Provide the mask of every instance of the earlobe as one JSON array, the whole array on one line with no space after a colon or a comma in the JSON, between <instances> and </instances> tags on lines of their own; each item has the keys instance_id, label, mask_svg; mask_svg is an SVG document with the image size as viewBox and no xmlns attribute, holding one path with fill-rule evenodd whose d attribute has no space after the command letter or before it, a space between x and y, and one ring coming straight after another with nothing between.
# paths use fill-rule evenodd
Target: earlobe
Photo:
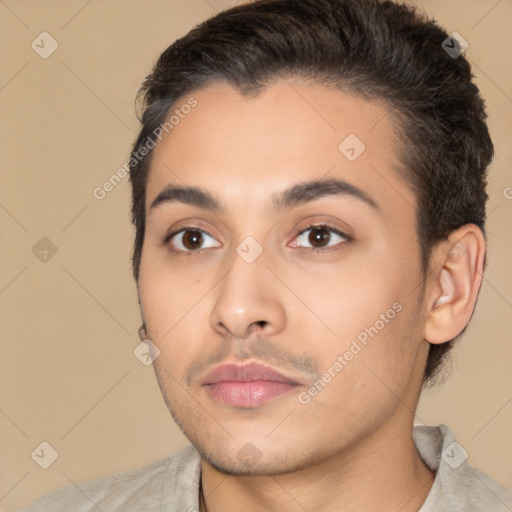
<instances>
[{"instance_id":1,"label":"earlobe","mask_svg":"<svg viewBox=\"0 0 512 512\"><path fill-rule=\"evenodd\" d=\"M139 328L138 330L138 334L140 341L144 341L148 338L147 335L146 330L144 322Z\"/></svg>"},{"instance_id":2,"label":"earlobe","mask_svg":"<svg viewBox=\"0 0 512 512\"><path fill-rule=\"evenodd\" d=\"M431 260L435 262L436 267L429 276L430 284L427 300L428 308L423 339L431 343L438 344L446 342L457 336L465 327L471 318L482 279L485 250L485 241L481 231L476 225L468 224L452 232L446 242L440 242L433 252Z\"/></svg>"}]
</instances>

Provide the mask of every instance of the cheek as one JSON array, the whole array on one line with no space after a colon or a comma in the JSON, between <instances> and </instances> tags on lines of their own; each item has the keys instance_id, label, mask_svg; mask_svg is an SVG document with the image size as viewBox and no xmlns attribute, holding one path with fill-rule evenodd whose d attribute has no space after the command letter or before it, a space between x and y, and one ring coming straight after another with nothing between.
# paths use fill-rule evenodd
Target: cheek
<instances>
[{"instance_id":1,"label":"cheek","mask_svg":"<svg viewBox=\"0 0 512 512\"><path fill-rule=\"evenodd\" d=\"M155 362L155 371L169 389L173 388L173 394L178 393L180 387L174 379L182 382L185 371L194 362L204 358L205 349L204 342L213 338L208 331L211 307L209 295L213 284L206 268L187 271L174 267L159 254L152 254L149 250L142 257L139 284L139 294L144 318L148 326L151 340L160 350L160 355Z\"/></svg>"},{"instance_id":2,"label":"cheek","mask_svg":"<svg viewBox=\"0 0 512 512\"><path fill-rule=\"evenodd\" d=\"M151 335L158 339L170 336L176 329L194 310L208 290L209 285L207 279L208 269L193 266L188 270L183 271L183 267L173 266L163 251L155 251L145 250L142 255L139 282L139 292L142 310L146 321L151 328Z\"/></svg>"},{"instance_id":3,"label":"cheek","mask_svg":"<svg viewBox=\"0 0 512 512\"><path fill-rule=\"evenodd\" d=\"M294 305L295 317L288 319L292 331L296 325L300 325L300 332L309 325L316 326L316 332L324 338L323 346L331 346L342 349L345 343L376 324L379 331L383 329L382 314L386 325L395 318L396 310L392 307L399 299L402 289L400 276L390 270L382 258L367 259L359 258L355 262L348 259L338 266L326 266L314 272L305 269L283 268L279 274L284 282L289 283L294 295L283 289L282 293L289 305Z\"/></svg>"},{"instance_id":4,"label":"cheek","mask_svg":"<svg viewBox=\"0 0 512 512\"><path fill-rule=\"evenodd\" d=\"M337 383L328 387L349 390L355 396L388 393L383 383L379 382L379 377L392 388L400 388L412 372L417 351L421 340L417 301L419 290L417 286L417 269L394 264L388 253L387 259L383 255L368 262L361 258L358 265L347 265L329 273L328 277L302 273L294 277L294 289L303 291L302 296L310 311L303 308L302 314L296 312L293 318L288 318L291 330L298 334L299 348L317 359L320 371L327 372L326 378ZM411 292L416 285L416 294ZM329 401L327 393L324 398Z\"/></svg>"},{"instance_id":5,"label":"cheek","mask_svg":"<svg viewBox=\"0 0 512 512\"><path fill-rule=\"evenodd\" d=\"M352 330L357 335L340 338L335 343L322 346L320 371L321 375L319 380L303 391L298 400L305 413L312 417L327 417L323 425L325 435L336 435L339 424L343 423L346 432L358 431L375 427L392 414L402 402L407 404L411 376L414 370L417 348L412 339L415 335L411 331L411 312L404 307L384 326L379 322L368 322L371 326L361 330L357 327ZM337 421L332 421L332 417L336 417Z\"/></svg>"}]
</instances>

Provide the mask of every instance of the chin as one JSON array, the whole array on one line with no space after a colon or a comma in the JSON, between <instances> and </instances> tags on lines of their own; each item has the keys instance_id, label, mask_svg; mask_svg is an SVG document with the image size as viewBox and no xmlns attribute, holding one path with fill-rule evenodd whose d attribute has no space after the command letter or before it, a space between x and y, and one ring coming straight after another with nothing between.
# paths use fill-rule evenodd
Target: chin
<instances>
[{"instance_id":1,"label":"chin","mask_svg":"<svg viewBox=\"0 0 512 512\"><path fill-rule=\"evenodd\" d=\"M314 451L314 445L308 450L303 449L307 443L302 443L302 451L297 450L297 444L293 443L286 447L281 441L273 445L269 440L259 439L252 442L233 438L211 446L211 439L188 438L197 449L202 459L215 469L227 475L240 476L265 476L278 475L298 471L319 463L328 458L333 453L327 453L324 457L320 451Z\"/></svg>"}]
</instances>

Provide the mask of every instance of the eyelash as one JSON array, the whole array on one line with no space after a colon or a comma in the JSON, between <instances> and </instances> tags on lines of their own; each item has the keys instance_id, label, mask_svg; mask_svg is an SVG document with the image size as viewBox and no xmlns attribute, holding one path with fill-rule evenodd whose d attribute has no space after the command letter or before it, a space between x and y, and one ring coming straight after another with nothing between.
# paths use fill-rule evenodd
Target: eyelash
<instances>
[{"instance_id":1,"label":"eyelash","mask_svg":"<svg viewBox=\"0 0 512 512\"><path fill-rule=\"evenodd\" d=\"M199 233L205 234L212 238L215 238L209 232L204 229L192 225L188 225L183 227L176 231L171 232L164 237L163 244L169 246L170 250L174 253L183 254L187 254L191 256L204 253L207 249L199 249L192 251L184 251L180 249L176 249L169 243L173 237L181 233L184 233L188 231L201 232Z\"/></svg>"},{"instance_id":2,"label":"eyelash","mask_svg":"<svg viewBox=\"0 0 512 512\"><path fill-rule=\"evenodd\" d=\"M293 240L297 239L300 236L309 230L322 228L327 230L339 236L345 240L333 246L328 246L324 248L306 247L298 247L298 249L317 253L323 253L341 249L341 247L347 243L354 241L352 238L342 231L333 226L326 223L321 223L317 224L310 224L304 228L295 236Z\"/></svg>"},{"instance_id":3,"label":"eyelash","mask_svg":"<svg viewBox=\"0 0 512 512\"><path fill-rule=\"evenodd\" d=\"M333 246L328 246L324 248L304 247L296 247L300 250L318 253L324 253L339 249L344 245L353 241L351 237L333 226L326 223L321 223L317 224L311 224L300 230L298 234L293 239L293 241L309 230L323 228L343 238L345 240ZM163 240L163 244L170 247L170 250L174 253L183 254L187 254L191 256L201 254L209 248L185 251L180 249L173 248L170 242L175 235L189 231L196 231L207 235L212 238L215 238L209 232L204 229L191 225L181 228L166 235Z\"/></svg>"}]
</instances>

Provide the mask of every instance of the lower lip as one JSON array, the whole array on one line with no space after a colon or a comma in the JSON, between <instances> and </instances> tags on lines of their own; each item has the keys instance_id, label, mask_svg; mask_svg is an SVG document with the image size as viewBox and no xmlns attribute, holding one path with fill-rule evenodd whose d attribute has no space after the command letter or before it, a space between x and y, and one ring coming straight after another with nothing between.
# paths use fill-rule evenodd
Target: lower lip
<instances>
[{"instance_id":1,"label":"lower lip","mask_svg":"<svg viewBox=\"0 0 512 512\"><path fill-rule=\"evenodd\" d=\"M258 406L276 397L284 394L295 388L296 384L283 382L269 381L233 382L221 382L214 384L210 384L206 386L207 391L211 397L220 402L230 405L240 407L250 408Z\"/></svg>"}]
</instances>

